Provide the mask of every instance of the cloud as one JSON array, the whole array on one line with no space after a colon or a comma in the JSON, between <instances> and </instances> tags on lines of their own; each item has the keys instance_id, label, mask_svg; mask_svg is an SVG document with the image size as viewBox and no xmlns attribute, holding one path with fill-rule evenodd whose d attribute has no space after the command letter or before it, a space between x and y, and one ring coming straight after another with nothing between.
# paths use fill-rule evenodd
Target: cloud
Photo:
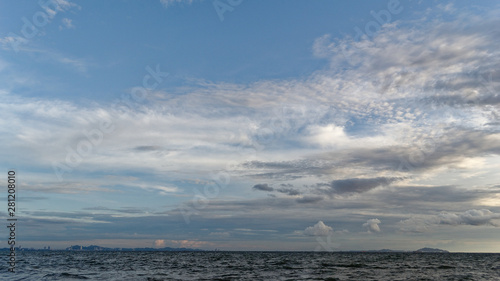
<instances>
[{"instance_id":1,"label":"cloud","mask_svg":"<svg viewBox=\"0 0 500 281\"><path fill-rule=\"evenodd\" d=\"M315 203L320 201L323 200L323 197L317 196L304 196L300 198L298 198L297 197L296 202L302 204Z\"/></svg>"},{"instance_id":2,"label":"cloud","mask_svg":"<svg viewBox=\"0 0 500 281\"><path fill-rule=\"evenodd\" d=\"M63 18L61 21L62 25L59 26L59 28L60 30L65 29L73 29L76 27L72 24L72 20L67 18Z\"/></svg>"},{"instance_id":3,"label":"cloud","mask_svg":"<svg viewBox=\"0 0 500 281\"><path fill-rule=\"evenodd\" d=\"M272 191L275 189L271 187L267 184L257 184L253 186L253 189L257 190L266 191Z\"/></svg>"},{"instance_id":4,"label":"cloud","mask_svg":"<svg viewBox=\"0 0 500 281\"><path fill-rule=\"evenodd\" d=\"M164 149L160 146L150 145L146 146L138 146L134 147L134 150L142 152L155 151L156 151Z\"/></svg>"},{"instance_id":5,"label":"cloud","mask_svg":"<svg viewBox=\"0 0 500 281\"><path fill-rule=\"evenodd\" d=\"M368 232L381 232L380 228L378 224L379 224L382 222L378 219L369 219L366 223L362 224L364 225L362 226L366 228Z\"/></svg>"},{"instance_id":6,"label":"cloud","mask_svg":"<svg viewBox=\"0 0 500 281\"><path fill-rule=\"evenodd\" d=\"M2 38L0 38L0 44L1 44L3 49L6 50L10 50L16 46L25 44L30 41L29 40L25 38L18 36L6 36ZM14 48L17 49L17 47Z\"/></svg>"},{"instance_id":7,"label":"cloud","mask_svg":"<svg viewBox=\"0 0 500 281\"><path fill-rule=\"evenodd\" d=\"M155 240L154 243L154 247L157 248L161 248L165 247L165 240L161 239L157 239L159 240Z\"/></svg>"},{"instance_id":8,"label":"cloud","mask_svg":"<svg viewBox=\"0 0 500 281\"><path fill-rule=\"evenodd\" d=\"M65 0L55 0L51 1L46 1L42 7L49 16L51 18L55 17L56 14L60 12L64 12L69 10L73 8L81 9L82 8L78 5L72 2Z\"/></svg>"},{"instance_id":9,"label":"cloud","mask_svg":"<svg viewBox=\"0 0 500 281\"><path fill-rule=\"evenodd\" d=\"M313 125L309 126L308 131L308 135L305 139L307 143L319 145L320 147L329 148L342 146L348 144L350 140L345 133L343 128L334 124L330 124L326 126Z\"/></svg>"},{"instance_id":10,"label":"cloud","mask_svg":"<svg viewBox=\"0 0 500 281\"><path fill-rule=\"evenodd\" d=\"M28 181L24 183L24 189L34 192L49 193L74 194L82 194L94 192L115 192L115 190L108 188L104 187L100 184L88 182L77 182L67 181L63 182L45 181L39 179L32 181Z\"/></svg>"},{"instance_id":11,"label":"cloud","mask_svg":"<svg viewBox=\"0 0 500 281\"><path fill-rule=\"evenodd\" d=\"M500 213L494 213L487 209L482 209L478 210L476 209L472 209L466 211L462 213L453 213L443 212L438 215L439 220L439 224L454 225L471 225L475 226L486 225L500 226Z\"/></svg>"},{"instance_id":12,"label":"cloud","mask_svg":"<svg viewBox=\"0 0 500 281\"><path fill-rule=\"evenodd\" d=\"M151 213L151 209L147 208L126 207L116 208L110 208L99 206L95 206L97 207L87 207L82 209L86 211L90 211L93 213L97 211L102 214L110 214L116 217L137 217L147 215L150 211Z\"/></svg>"},{"instance_id":13,"label":"cloud","mask_svg":"<svg viewBox=\"0 0 500 281\"><path fill-rule=\"evenodd\" d=\"M273 192L271 191L276 191L280 193L286 194L292 196L300 195L302 193L298 190L293 188L281 188L275 189L267 184L257 184L253 186L253 189L257 190L266 191ZM280 186L284 186L283 184Z\"/></svg>"},{"instance_id":14,"label":"cloud","mask_svg":"<svg viewBox=\"0 0 500 281\"><path fill-rule=\"evenodd\" d=\"M210 232L209 235L223 238L226 238L230 236L230 232Z\"/></svg>"},{"instance_id":15,"label":"cloud","mask_svg":"<svg viewBox=\"0 0 500 281\"><path fill-rule=\"evenodd\" d=\"M333 228L324 224L322 221L318 221L314 226L307 227L303 232L305 235L310 236L327 236L332 233L333 233Z\"/></svg>"},{"instance_id":16,"label":"cloud","mask_svg":"<svg viewBox=\"0 0 500 281\"><path fill-rule=\"evenodd\" d=\"M82 73L86 73L91 63L86 59L72 57L62 53L50 50L38 48L39 49L31 48L20 48L24 52L31 53L37 61L44 62L56 63L68 66L77 71ZM59 102L57 101L51 101L54 102Z\"/></svg>"},{"instance_id":17,"label":"cloud","mask_svg":"<svg viewBox=\"0 0 500 281\"><path fill-rule=\"evenodd\" d=\"M494 213L487 209L471 209L461 213L443 212L436 215L416 216L403 220L398 223L400 230L404 232L426 232L438 225L444 225L459 226L463 225L478 226L484 226L488 225L498 227L500 227L500 213Z\"/></svg>"},{"instance_id":18,"label":"cloud","mask_svg":"<svg viewBox=\"0 0 500 281\"><path fill-rule=\"evenodd\" d=\"M159 194L162 195L169 195L169 193L174 193L179 191L179 188L174 186L174 187L165 186L159 185L146 185L142 184L141 183L140 188L147 190L152 190L159 191Z\"/></svg>"},{"instance_id":19,"label":"cloud","mask_svg":"<svg viewBox=\"0 0 500 281\"><path fill-rule=\"evenodd\" d=\"M276 191L282 193L293 196L298 195L302 194L301 193L299 190L291 188L278 188L280 189L276 189Z\"/></svg>"},{"instance_id":20,"label":"cloud","mask_svg":"<svg viewBox=\"0 0 500 281\"><path fill-rule=\"evenodd\" d=\"M401 180L401 178L394 178L379 177L375 178L355 178L339 180L335 180L328 184L320 184L320 186L328 186L332 188L328 190L320 190L323 192L329 194L336 193L340 194L347 193L362 193L381 186L387 186L393 182Z\"/></svg>"}]
</instances>

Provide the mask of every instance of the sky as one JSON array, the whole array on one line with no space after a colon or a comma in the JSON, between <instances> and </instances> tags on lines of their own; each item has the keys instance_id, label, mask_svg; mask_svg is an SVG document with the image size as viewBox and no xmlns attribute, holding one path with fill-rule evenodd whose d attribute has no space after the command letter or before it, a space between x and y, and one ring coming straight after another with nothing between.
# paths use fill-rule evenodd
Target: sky
<instances>
[{"instance_id":1,"label":"sky","mask_svg":"<svg viewBox=\"0 0 500 281\"><path fill-rule=\"evenodd\" d=\"M500 8L497 1L351 1L202 0L98 1L41 0L41 1L0 1L0 151L1 181L7 185L7 172L16 172L16 242L23 247L62 249L72 245L98 245L108 247L186 247L198 249L332 251L385 249L408 250L430 247L459 252L500 252L498 233L500 225L500 50ZM7 192L4 188L0 218L7 220Z\"/></svg>"}]
</instances>

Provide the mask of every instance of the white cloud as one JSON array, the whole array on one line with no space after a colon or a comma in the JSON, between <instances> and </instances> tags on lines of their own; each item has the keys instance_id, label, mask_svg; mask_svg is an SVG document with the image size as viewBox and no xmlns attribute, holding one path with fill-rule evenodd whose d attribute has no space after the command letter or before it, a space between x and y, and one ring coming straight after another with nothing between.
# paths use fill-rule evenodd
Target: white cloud
<instances>
[{"instance_id":1,"label":"white cloud","mask_svg":"<svg viewBox=\"0 0 500 281\"><path fill-rule=\"evenodd\" d=\"M0 45L1 43L3 49L6 50L12 50L13 48L16 50L17 50L19 45L22 45L28 42L29 40L25 38L18 36L5 36L7 37L0 38Z\"/></svg>"},{"instance_id":2,"label":"white cloud","mask_svg":"<svg viewBox=\"0 0 500 281\"><path fill-rule=\"evenodd\" d=\"M76 27L72 24L72 20L67 18L63 18L61 21L62 25L59 26L59 28L60 30L65 29L73 29Z\"/></svg>"},{"instance_id":3,"label":"white cloud","mask_svg":"<svg viewBox=\"0 0 500 281\"><path fill-rule=\"evenodd\" d=\"M364 225L362 226L366 228L368 232L381 232L381 230L378 224L379 224L382 222L378 219L368 219L366 223L362 224Z\"/></svg>"},{"instance_id":4,"label":"white cloud","mask_svg":"<svg viewBox=\"0 0 500 281\"><path fill-rule=\"evenodd\" d=\"M327 34L323 35L323 36L316 38L313 44L312 50L314 55L319 58L328 58L335 54L336 51L334 42L332 42L331 35Z\"/></svg>"},{"instance_id":5,"label":"white cloud","mask_svg":"<svg viewBox=\"0 0 500 281\"><path fill-rule=\"evenodd\" d=\"M323 148L336 148L341 147L349 143L350 140L345 133L342 127L331 124L325 126L313 125L308 128L309 133L309 137L305 137L310 143L318 145Z\"/></svg>"},{"instance_id":6,"label":"white cloud","mask_svg":"<svg viewBox=\"0 0 500 281\"><path fill-rule=\"evenodd\" d=\"M78 5L72 2L65 0L54 0L50 1L46 1L42 7L49 16L51 18L55 17L57 13L67 11L73 8L81 9L82 8Z\"/></svg>"},{"instance_id":7,"label":"white cloud","mask_svg":"<svg viewBox=\"0 0 500 281\"><path fill-rule=\"evenodd\" d=\"M314 226L307 227L303 232L305 235L310 236L328 236L328 235L333 233L333 228L324 224L322 221L318 221Z\"/></svg>"},{"instance_id":8,"label":"white cloud","mask_svg":"<svg viewBox=\"0 0 500 281\"><path fill-rule=\"evenodd\" d=\"M141 188L147 190L154 190L159 191L159 194L162 195L167 195L170 193L180 192L178 191L180 190L176 187L169 187L157 185L140 185Z\"/></svg>"}]
</instances>

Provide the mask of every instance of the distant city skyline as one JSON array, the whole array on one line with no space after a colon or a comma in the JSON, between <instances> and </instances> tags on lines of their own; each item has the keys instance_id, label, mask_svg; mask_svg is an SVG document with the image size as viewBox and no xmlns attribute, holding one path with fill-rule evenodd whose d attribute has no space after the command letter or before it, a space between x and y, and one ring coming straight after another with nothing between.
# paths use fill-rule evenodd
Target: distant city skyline
<instances>
[{"instance_id":1,"label":"distant city skyline","mask_svg":"<svg viewBox=\"0 0 500 281\"><path fill-rule=\"evenodd\" d=\"M64 249L70 245L98 245L111 248L187 248L231 250L332 251L438 248L454 252L500 252L500 108L499 3L495 1L454 1L440 2L388 0L380 1L233 1L219 0L91 1L46 0L38 1L5 1L0 4L3 14L0 18L0 152L4 183L10 170L16 171L16 247ZM8 192L5 188L0 216L6 223Z\"/></svg>"}]
</instances>

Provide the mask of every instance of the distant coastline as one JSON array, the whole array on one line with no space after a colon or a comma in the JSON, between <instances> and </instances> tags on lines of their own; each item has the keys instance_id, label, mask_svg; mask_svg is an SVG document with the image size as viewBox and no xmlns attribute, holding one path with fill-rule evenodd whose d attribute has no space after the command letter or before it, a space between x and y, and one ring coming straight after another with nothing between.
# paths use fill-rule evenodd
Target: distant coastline
<instances>
[{"instance_id":1,"label":"distant coastline","mask_svg":"<svg viewBox=\"0 0 500 281\"><path fill-rule=\"evenodd\" d=\"M160 252L205 252L222 251L217 249L213 250L207 250L187 248L173 248L169 247L159 248L112 248L93 245L87 246L73 245L64 249L53 249L47 248L41 249L16 247L15 250L18 251L79 251L86 252L109 251L122 251L126 252L137 251ZM341 251L334 251L340 253L450 253L449 251L435 248L430 248L426 247L416 250L412 251L398 250L387 249L375 250L363 250ZM271 250L267 251L255 251L258 252L305 252L303 251L274 251ZM1 248L0 251L9 251L11 248ZM239 250L231 251L232 252L240 252Z\"/></svg>"},{"instance_id":2,"label":"distant coastline","mask_svg":"<svg viewBox=\"0 0 500 281\"><path fill-rule=\"evenodd\" d=\"M204 251L206 250L187 248L173 248L169 247L159 248L148 248L150 247L142 248L111 248L94 245L87 246L73 245L64 249L57 249L43 248L45 249L26 248L16 247L15 250L18 251L83 251L91 252L102 251L156 251L154 252L161 251L174 251L179 252L183 251L187 252L188 251L193 252ZM1 251L6 250L10 250L10 248L2 248Z\"/></svg>"}]
</instances>

